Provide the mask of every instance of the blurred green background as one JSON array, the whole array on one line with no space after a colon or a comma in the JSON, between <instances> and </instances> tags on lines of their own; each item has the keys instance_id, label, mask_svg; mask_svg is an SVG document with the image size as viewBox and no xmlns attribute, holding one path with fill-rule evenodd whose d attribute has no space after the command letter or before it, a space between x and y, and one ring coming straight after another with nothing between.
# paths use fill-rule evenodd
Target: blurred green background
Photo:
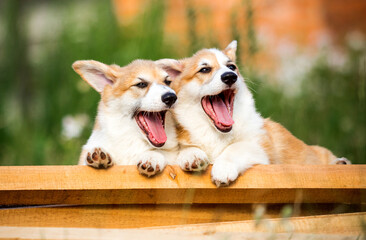
<instances>
[{"instance_id":1,"label":"blurred green background","mask_svg":"<svg viewBox=\"0 0 366 240\"><path fill-rule=\"evenodd\" d=\"M218 46L218 42L214 35L201 39L194 26L199 13L188 5L186 13L188 20L188 47L184 49L165 37L164 28L166 1L149 1L145 11L132 24L124 25L119 24L114 11L112 1L36 1L2 0L0 4L0 126L0 165L45 165L76 164L78 159L81 147L91 133L99 95L83 81L71 68L72 62L82 59L92 59L111 64L125 65L137 58L152 59L167 58L180 58L189 56L199 48ZM281 123L296 136L309 144L318 144L331 149L336 155L348 157L353 163L366 163L366 108L365 104L366 62L366 43L361 40L357 46L345 42L343 46L346 53L340 67L335 67L327 61L329 51L322 52L306 70L295 76L299 83L295 91L289 90L287 84L273 84L272 75L259 69L251 62L262 50L256 39L257 34L251 18L255 12L251 7L251 1L245 1L247 12L244 26L231 25L231 39L238 39L241 44L240 52L246 52L245 58L239 58L242 73L254 94L258 111L263 115Z\"/></svg>"}]
</instances>

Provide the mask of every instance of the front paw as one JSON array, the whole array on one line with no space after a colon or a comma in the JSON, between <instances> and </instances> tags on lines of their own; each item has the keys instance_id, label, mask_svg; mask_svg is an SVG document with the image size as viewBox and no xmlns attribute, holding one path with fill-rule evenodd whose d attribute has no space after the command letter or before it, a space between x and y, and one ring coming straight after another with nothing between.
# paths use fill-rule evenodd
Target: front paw
<instances>
[{"instance_id":1,"label":"front paw","mask_svg":"<svg viewBox=\"0 0 366 240\"><path fill-rule=\"evenodd\" d=\"M196 172L205 170L209 164L209 161L207 156L205 152L204 152L198 148L190 147L192 148L188 148L181 150L177 158L177 161L181 168L185 171L196 171Z\"/></svg>"},{"instance_id":2,"label":"front paw","mask_svg":"<svg viewBox=\"0 0 366 240\"><path fill-rule=\"evenodd\" d=\"M214 163L212 168L211 175L212 182L216 184L217 187L226 186L227 186L232 182L236 180L239 174L238 167L234 164L228 161L219 161Z\"/></svg>"},{"instance_id":3,"label":"front paw","mask_svg":"<svg viewBox=\"0 0 366 240\"><path fill-rule=\"evenodd\" d=\"M165 157L161 154L156 152L148 152L143 155L140 159L137 164L138 171L143 175L150 177L159 173L162 172L166 165Z\"/></svg>"},{"instance_id":4,"label":"front paw","mask_svg":"<svg viewBox=\"0 0 366 240\"><path fill-rule=\"evenodd\" d=\"M104 149L100 148L95 148L91 151L88 151L86 157L85 162L86 160L86 165L88 165L95 168L107 168L113 165L113 162L111 157L109 153L107 153Z\"/></svg>"}]
</instances>

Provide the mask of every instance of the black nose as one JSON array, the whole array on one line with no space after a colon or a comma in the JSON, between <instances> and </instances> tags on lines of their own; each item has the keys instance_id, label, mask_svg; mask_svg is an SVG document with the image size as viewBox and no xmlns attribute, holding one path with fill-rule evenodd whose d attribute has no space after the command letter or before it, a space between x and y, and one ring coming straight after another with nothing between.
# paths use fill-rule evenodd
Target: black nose
<instances>
[{"instance_id":1,"label":"black nose","mask_svg":"<svg viewBox=\"0 0 366 240\"><path fill-rule=\"evenodd\" d=\"M176 94L169 92L167 93L166 93L161 97L162 101L163 102L169 107L170 107L176 102L177 98Z\"/></svg>"},{"instance_id":2,"label":"black nose","mask_svg":"<svg viewBox=\"0 0 366 240\"><path fill-rule=\"evenodd\" d=\"M223 82L228 85L230 86L236 82L237 80L237 75L233 72L226 72L222 74L221 77L222 82Z\"/></svg>"}]
</instances>

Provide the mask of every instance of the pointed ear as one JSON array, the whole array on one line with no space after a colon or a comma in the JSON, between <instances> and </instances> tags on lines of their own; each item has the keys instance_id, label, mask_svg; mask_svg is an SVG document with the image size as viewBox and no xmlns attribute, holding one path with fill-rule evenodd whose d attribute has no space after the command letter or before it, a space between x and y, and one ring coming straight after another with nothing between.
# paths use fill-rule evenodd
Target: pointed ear
<instances>
[{"instance_id":1,"label":"pointed ear","mask_svg":"<svg viewBox=\"0 0 366 240\"><path fill-rule=\"evenodd\" d=\"M91 86L98 92L101 93L105 87L105 86L114 84L116 80L116 72L117 68L114 66L112 67L94 60L84 60L80 61L73 62L72 68Z\"/></svg>"},{"instance_id":2,"label":"pointed ear","mask_svg":"<svg viewBox=\"0 0 366 240\"><path fill-rule=\"evenodd\" d=\"M236 55L237 45L237 41L235 40L231 42L223 51L230 59L231 60L235 62L236 60Z\"/></svg>"},{"instance_id":3,"label":"pointed ear","mask_svg":"<svg viewBox=\"0 0 366 240\"><path fill-rule=\"evenodd\" d=\"M178 60L172 59L162 59L155 61L156 64L167 72L169 76L173 79L180 75L182 72L184 67L183 63Z\"/></svg>"}]
</instances>

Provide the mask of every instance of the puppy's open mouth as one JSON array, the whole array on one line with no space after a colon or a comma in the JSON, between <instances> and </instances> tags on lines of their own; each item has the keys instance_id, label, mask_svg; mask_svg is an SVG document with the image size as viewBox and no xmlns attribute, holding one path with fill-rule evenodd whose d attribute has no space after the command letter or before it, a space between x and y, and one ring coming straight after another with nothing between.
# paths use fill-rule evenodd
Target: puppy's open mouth
<instances>
[{"instance_id":1,"label":"puppy's open mouth","mask_svg":"<svg viewBox=\"0 0 366 240\"><path fill-rule=\"evenodd\" d=\"M167 137L165 131L165 117L166 111L162 111L160 112L139 112L135 117L136 121L138 125L143 131L144 132L151 143L153 145L156 147L162 147L165 143L167 139Z\"/></svg>"},{"instance_id":2,"label":"puppy's open mouth","mask_svg":"<svg viewBox=\"0 0 366 240\"><path fill-rule=\"evenodd\" d=\"M202 106L207 115L210 117L217 129L222 132L230 132L234 123L233 118L233 107L234 99L235 95L234 90L229 89L224 91L217 95L203 97L201 101Z\"/></svg>"}]
</instances>

